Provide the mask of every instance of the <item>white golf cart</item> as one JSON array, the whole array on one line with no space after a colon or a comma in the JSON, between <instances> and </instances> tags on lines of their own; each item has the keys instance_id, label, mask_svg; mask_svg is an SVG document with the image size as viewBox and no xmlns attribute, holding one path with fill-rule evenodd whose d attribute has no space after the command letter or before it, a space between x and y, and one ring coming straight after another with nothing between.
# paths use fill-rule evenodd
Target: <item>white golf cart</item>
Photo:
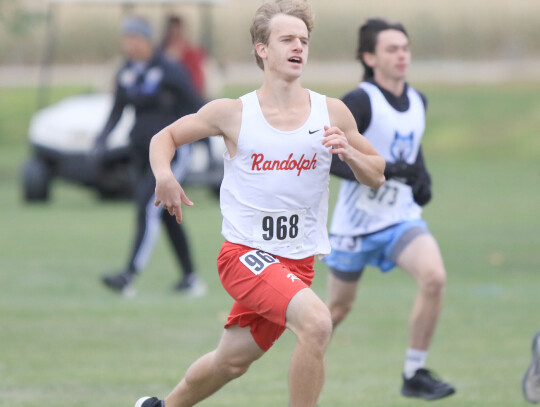
<instances>
[{"instance_id":1,"label":"white golf cart","mask_svg":"<svg viewBox=\"0 0 540 407\"><path fill-rule=\"evenodd\" d=\"M134 112L128 108L124 112L122 118L107 140L107 150L100 167L92 157L91 152L97 137L108 116L112 102L112 95L107 93L97 93L73 96L41 109L34 114L29 125L29 139L31 147L31 155L24 163L22 173L23 198L28 202L45 201L49 198L51 183L55 178L60 178L95 189L100 197L110 199L131 197L132 188L129 171L128 136L134 120ZM210 142L210 148L200 143L194 143L189 172L184 184L206 186L217 192L223 176L222 155L225 147L222 139L212 138ZM223 2L221 0L49 0L49 24L53 24L51 16L56 6L62 3L78 4L99 3L126 6L138 4L160 4L193 3L199 4L204 21L201 25L207 32L210 28L209 5ZM49 29L42 71L50 69L53 42L53 30ZM45 89L48 85L42 74L41 89ZM201 36L208 41L211 36L206 32ZM208 42L205 46L209 53L211 48Z\"/></svg>"}]
</instances>

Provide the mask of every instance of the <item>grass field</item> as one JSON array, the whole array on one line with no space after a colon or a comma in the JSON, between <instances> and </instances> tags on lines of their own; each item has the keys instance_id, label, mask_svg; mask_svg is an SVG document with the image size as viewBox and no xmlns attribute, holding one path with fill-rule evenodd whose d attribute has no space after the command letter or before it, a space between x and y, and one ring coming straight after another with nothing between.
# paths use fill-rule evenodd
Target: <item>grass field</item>
<instances>
[{"instance_id":1,"label":"grass field","mask_svg":"<svg viewBox=\"0 0 540 407\"><path fill-rule=\"evenodd\" d=\"M196 206L185 211L185 224L192 238L196 265L210 287L207 296L196 300L173 294L171 288L178 276L169 246L162 237L144 274L137 280L138 296L129 300L110 294L98 283L101 273L122 267L131 240L133 211L129 202L101 202L91 192L62 182L54 184L51 203L29 206L20 200L19 168L27 153L25 130L33 105L33 90L0 89L0 396L0 406L130 406L140 395L166 395L195 357L215 347L231 302L219 283L214 263L221 243L219 207L214 197L203 188L188 191ZM448 273L445 305L427 364L457 386L458 393L437 406L470 406L509 407L526 405L521 395L521 377L530 360L530 339L540 327L540 146L538 136L540 112L540 83L491 87L454 87L435 85L421 87L429 98L428 129L425 138L425 156L434 181L434 199L423 213L440 244ZM365 276L354 311L336 333L327 355L328 373L320 407L373 406L417 406L424 403L399 396L400 376L407 339L407 318L416 287L400 270L386 276L369 269ZM288 333L244 376L219 392L200 406L271 407L287 405L286 369L294 341ZM325 267L318 262L314 290L325 297ZM55 99L79 89L57 89ZM340 96L346 88L325 90L329 95ZM240 88L228 92L238 96Z\"/></svg>"}]
</instances>

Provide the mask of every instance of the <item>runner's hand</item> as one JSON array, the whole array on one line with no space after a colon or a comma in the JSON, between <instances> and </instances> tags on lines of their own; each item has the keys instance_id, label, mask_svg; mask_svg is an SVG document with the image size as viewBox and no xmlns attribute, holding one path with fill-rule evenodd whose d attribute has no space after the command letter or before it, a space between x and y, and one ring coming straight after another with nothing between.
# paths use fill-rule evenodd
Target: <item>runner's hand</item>
<instances>
[{"instance_id":1,"label":"runner's hand","mask_svg":"<svg viewBox=\"0 0 540 407\"><path fill-rule=\"evenodd\" d=\"M351 149L354 149L348 142L344 132L339 129L340 128L334 127L324 126L325 133L324 134L323 145L328 148L330 148L330 153L337 154L342 161L347 161L350 155Z\"/></svg>"},{"instance_id":2,"label":"runner's hand","mask_svg":"<svg viewBox=\"0 0 540 407\"><path fill-rule=\"evenodd\" d=\"M182 209L181 207L182 203L188 206L193 206L193 202L189 199L180 185L172 175L171 176L160 180L156 179L155 200L154 204L157 206L162 205L163 209L168 211L170 215L175 216L178 223L182 223Z\"/></svg>"},{"instance_id":3,"label":"runner's hand","mask_svg":"<svg viewBox=\"0 0 540 407\"><path fill-rule=\"evenodd\" d=\"M402 179L407 184L411 186L415 184L419 174L418 170L414 164L409 164L402 159L400 159L394 162L387 162L386 165L384 174L387 179Z\"/></svg>"}]
</instances>

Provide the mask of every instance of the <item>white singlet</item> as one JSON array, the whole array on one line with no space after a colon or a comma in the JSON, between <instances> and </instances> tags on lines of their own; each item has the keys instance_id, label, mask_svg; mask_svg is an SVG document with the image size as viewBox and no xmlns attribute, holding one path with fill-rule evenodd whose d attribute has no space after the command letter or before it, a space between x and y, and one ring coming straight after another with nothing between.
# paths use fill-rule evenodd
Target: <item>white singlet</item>
<instances>
[{"instance_id":1,"label":"white singlet","mask_svg":"<svg viewBox=\"0 0 540 407\"><path fill-rule=\"evenodd\" d=\"M404 183L394 179L389 179L377 191L357 182L346 180L342 181L331 225L331 233L344 236L356 236L375 232L403 221L419 219L422 211L421 207L414 201L411 187ZM425 128L425 110L421 97L413 88L408 87L407 96L409 100L409 109L404 112L397 111L390 105L380 90L374 84L363 82L359 85L369 96L372 114L371 122L363 135L369 140L380 155L388 162L394 162L401 159L412 165L416 161L421 141Z\"/></svg>"},{"instance_id":2,"label":"white singlet","mask_svg":"<svg viewBox=\"0 0 540 407\"><path fill-rule=\"evenodd\" d=\"M271 254L293 259L300 259L315 255L327 255L330 251L327 230L327 220L331 153L322 144L325 125L330 126L326 97L310 90L311 110L308 120L299 128L292 131L281 131L271 126L265 119L255 91L241 97L242 105L242 118L236 154L232 159L225 151L224 176L220 192L220 204L223 217L222 234L228 241L263 250Z\"/></svg>"}]
</instances>

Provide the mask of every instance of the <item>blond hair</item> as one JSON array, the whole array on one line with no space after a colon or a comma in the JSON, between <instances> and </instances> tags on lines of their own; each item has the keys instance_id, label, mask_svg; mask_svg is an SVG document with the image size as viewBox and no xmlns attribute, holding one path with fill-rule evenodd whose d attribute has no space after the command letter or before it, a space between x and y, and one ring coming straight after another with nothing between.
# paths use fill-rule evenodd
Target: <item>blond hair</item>
<instances>
[{"instance_id":1,"label":"blond hair","mask_svg":"<svg viewBox=\"0 0 540 407\"><path fill-rule=\"evenodd\" d=\"M255 46L259 43L268 44L270 33L269 25L272 18L279 14L283 14L293 16L302 20L306 25L308 32L308 36L310 35L314 25L314 16L310 6L307 0L273 0L266 1L259 7L254 16L252 21L252 25L250 29L254 54L258 66L264 70L263 62L255 50Z\"/></svg>"}]
</instances>

